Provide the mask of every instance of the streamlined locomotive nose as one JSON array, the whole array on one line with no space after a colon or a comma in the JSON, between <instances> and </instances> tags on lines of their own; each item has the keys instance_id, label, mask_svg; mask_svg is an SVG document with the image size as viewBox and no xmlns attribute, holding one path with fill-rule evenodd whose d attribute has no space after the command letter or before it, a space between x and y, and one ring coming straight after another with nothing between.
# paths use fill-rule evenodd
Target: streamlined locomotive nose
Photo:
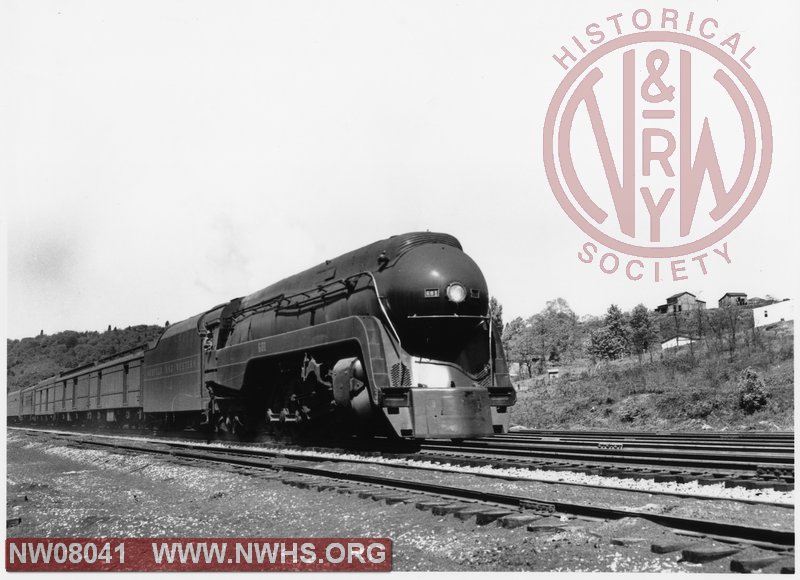
<instances>
[{"instance_id":1,"label":"streamlined locomotive nose","mask_svg":"<svg viewBox=\"0 0 800 580\"><path fill-rule=\"evenodd\" d=\"M451 361L456 361L467 343L474 338L476 332L486 331L486 318L488 310L488 293L485 279L475 262L460 249L449 245L429 244L413 249L400 257L395 265L387 272L386 295L387 311L401 338L404 347L410 354Z\"/></svg>"},{"instance_id":2,"label":"streamlined locomotive nose","mask_svg":"<svg viewBox=\"0 0 800 580\"><path fill-rule=\"evenodd\" d=\"M488 293L485 278L475 262L460 249L446 245L431 244L415 248L402 256L389 274L386 297L391 314L398 324L409 317L442 316L485 316L488 308Z\"/></svg>"}]
</instances>

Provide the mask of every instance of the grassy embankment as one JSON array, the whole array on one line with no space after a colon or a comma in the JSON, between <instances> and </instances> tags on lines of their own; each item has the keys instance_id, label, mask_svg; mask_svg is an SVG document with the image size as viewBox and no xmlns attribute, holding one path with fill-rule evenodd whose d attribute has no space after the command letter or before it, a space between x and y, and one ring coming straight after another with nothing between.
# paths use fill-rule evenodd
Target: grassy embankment
<instances>
[{"instance_id":1,"label":"grassy embankment","mask_svg":"<svg viewBox=\"0 0 800 580\"><path fill-rule=\"evenodd\" d=\"M719 352L702 344L695 344L693 353L686 347L655 355L652 364L646 354L641 364L637 357L595 365L586 360L560 366L560 377L549 382L537 377L518 381L518 402L510 411L512 425L546 429L580 429L650 431L659 430L695 431L708 429L736 431L759 430L791 431L794 427L793 323L789 322L765 330L759 329L757 337L747 336L733 353ZM750 414L741 408L739 396L742 370L751 367L764 382L766 405Z\"/></svg>"}]
</instances>

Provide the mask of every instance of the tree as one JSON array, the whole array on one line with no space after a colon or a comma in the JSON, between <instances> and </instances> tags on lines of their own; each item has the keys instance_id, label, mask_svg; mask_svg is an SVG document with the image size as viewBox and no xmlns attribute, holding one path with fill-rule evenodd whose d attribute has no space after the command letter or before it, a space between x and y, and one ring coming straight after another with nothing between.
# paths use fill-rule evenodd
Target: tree
<instances>
[{"instance_id":1,"label":"tree","mask_svg":"<svg viewBox=\"0 0 800 580\"><path fill-rule=\"evenodd\" d=\"M576 328L575 347L581 354L588 353L591 342L591 334L601 329L603 325L603 321L600 317L589 315L583 315L578 320Z\"/></svg>"},{"instance_id":2,"label":"tree","mask_svg":"<svg viewBox=\"0 0 800 580\"><path fill-rule=\"evenodd\" d=\"M503 309L502 305L499 303L495 297L491 297L489 304L489 314L493 323L495 328L502 332L504 328L502 315Z\"/></svg>"},{"instance_id":3,"label":"tree","mask_svg":"<svg viewBox=\"0 0 800 580\"><path fill-rule=\"evenodd\" d=\"M624 345L605 328L592 332L590 336L590 343L587 349L589 355L593 361L599 360L614 360L622 357L625 353Z\"/></svg>"},{"instance_id":4,"label":"tree","mask_svg":"<svg viewBox=\"0 0 800 580\"><path fill-rule=\"evenodd\" d=\"M26 338L19 340L7 340L7 389L12 390L29 386L67 369L93 362L110 355L147 343L161 334L164 329L158 326L139 325L123 331L103 332L87 332L65 331L51 335L40 334L35 338Z\"/></svg>"},{"instance_id":5,"label":"tree","mask_svg":"<svg viewBox=\"0 0 800 580\"><path fill-rule=\"evenodd\" d=\"M608 309L604 322L605 327L614 338L620 341L623 346L625 351L628 352L630 340L630 335L627 322L624 314L617 305L613 304Z\"/></svg>"},{"instance_id":6,"label":"tree","mask_svg":"<svg viewBox=\"0 0 800 580\"><path fill-rule=\"evenodd\" d=\"M655 322L648 309L644 304L639 304L631 311L630 322L631 333L630 337L631 343L639 358L640 365L642 358L642 354L646 351L650 351L650 358L652 363L652 353L651 348L658 337L658 333Z\"/></svg>"},{"instance_id":7,"label":"tree","mask_svg":"<svg viewBox=\"0 0 800 580\"><path fill-rule=\"evenodd\" d=\"M543 372L547 362L560 361L573 355L578 341L578 318L563 298L557 298L547 302L544 309L527 320L527 327L531 335L538 364L539 372Z\"/></svg>"},{"instance_id":8,"label":"tree","mask_svg":"<svg viewBox=\"0 0 800 580\"><path fill-rule=\"evenodd\" d=\"M707 324L706 321L707 317L706 310L702 308L699 308L695 310L690 323L691 332L697 337L698 341L704 341L707 349L708 349L708 343L706 329Z\"/></svg>"},{"instance_id":9,"label":"tree","mask_svg":"<svg viewBox=\"0 0 800 580\"><path fill-rule=\"evenodd\" d=\"M528 327L531 331L532 337L537 355L538 363L538 372L543 373L546 361L550 360L552 353L551 347L553 330L551 325L552 321L547 315L545 311L531 317L528 322Z\"/></svg>"},{"instance_id":10,"label":"tree","mask_svg":"<svg viewBox=\"0 0 800 580\"><path fill-rule=\"evenodd\" d=\"M519 316L506 325L502 337L504 349L507 357L509 361L518 363L522 368L523 364L527 369L529 376L531 375L531 365L533 361L535 351L535 347L530 325Z\"/></svg>"},{"instance_id":11,"label":"tree","mask_svg":"<svg viewBox=\"0 0 800 580\"><path fill-rule=\"evenodd\" d=\"M560 360L572 358L576 351L579 337L578 318L565 299L559 297L546 303L546 307L541 314L547 319L550 332L550 345L549 360Z\"/></svg>"},{"instance_id":12,"label":"tree","mask_svg":"<svg viewBox=\"0 0 800 580\"><path fill-rule=\"evenodd\" d=\"M613 360L620 358L628 354L630 346L630 334L627 322L624 315L617 305L612 304L607 311L602 328L591 333L588 353L594 360L598 359Z\"/></svg>"},{"instance_id":13,"label":"tree","mask_svg":"<svg viewBox=\"0 0 800 580\"><path fill-rule=\"evenodd\" d=\"M727 334L730 357L730 360L733 360L733 356L736 349L737 331L742 323L742 308L737 305L727 304L719 309Z\"/></svg>"}]
</instances>

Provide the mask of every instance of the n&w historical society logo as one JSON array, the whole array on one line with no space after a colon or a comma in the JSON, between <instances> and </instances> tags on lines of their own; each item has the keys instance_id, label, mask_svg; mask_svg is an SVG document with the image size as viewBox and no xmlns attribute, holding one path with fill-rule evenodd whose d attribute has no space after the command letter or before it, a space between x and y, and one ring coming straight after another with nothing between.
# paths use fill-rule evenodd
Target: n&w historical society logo
<instances>
[{"instance_id":1,"label":"n&w historical society logo","mask_svg":"<svg viewBox=\"0 0 800 580\"><path fill-rule=\"evenodd\" d=\"M753 209L764 189L772 162L772 136L770 119L762 94L748 73L756 48L744 42L739 33L724 34L717 19L671 9L638 9L629 14L615 14L589 24L553 55L554 65L566 71L548 109L543 136L544 165L550 185L563 211L590 237L577 254L582 263L595 264L605 274L622 275L632 280L686 280L691 275L703 275L733 259L726 238Z\"/></svg>"}]
</instances>

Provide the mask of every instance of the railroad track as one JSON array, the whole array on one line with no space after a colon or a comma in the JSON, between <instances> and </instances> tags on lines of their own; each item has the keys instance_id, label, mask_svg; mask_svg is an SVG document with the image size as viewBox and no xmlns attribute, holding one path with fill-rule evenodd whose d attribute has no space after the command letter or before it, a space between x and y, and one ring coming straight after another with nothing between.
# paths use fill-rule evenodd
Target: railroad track
<instances>
[{"instance_id":1,"label":"railroad track","mask_svg":"<svg viewBox=\"0 0 800 580\"><path fill-rule=\"evenodd\" d=\"M692 434L635 433L629 438L625 433L530 431L457 442L428 440L415 447L386 441L341 440L324 442L308 442L306 446L282 445L288 451L306 449L328 451L332 453L355 453L367 456L379 455L392 459L413 459L462 467L564 471L624 479L652 480L657 483L673 482L682 483L696 482L702 485L722 484L728 487L789 491L794 489L794 459L793 434L702 434L714 444L691 443ZM180 432L158 435L207 441L207 435L194 432ZM780 439L784 444L754 444L742 446L742 440ZM274 440L264 442L274 446Z\"/></svg>"},{"instance_id":2,"label":"railroad track","mask_svg":"<svg viewBox=\"0 0 800 580\"><path fill-rule=\"evenodd\" d=\"M659 487L643 483L616 485L606 479L585 481L567 480L557 473L552 476L516 471L507 472L491 461L484 462L458 459L451 461L442 461L443 456L422 454L397 454L389 452L368 452L330 447L315 448L292 446L266 448L259 445L249 445L237 441L234 446L225 447L225 453L247 457L287 459L302 462L318 462L379 464L388 467L478 475L487 478L514 481L537 481L545 483L557 483L564 486L579 488L623 491L628 493L639 491L652 496L669 496L681 498L708 499L714 500L729 499L744 503L794 509L793 503L752 496L731 495L716 493L710 494L690 488L685 490L668 486ZM196 443L172 438L138 439L127 436L32 429L19 429L37 435L41 434L69 438L74 435L97 438L97 445L102 446L101 441L120 437L124 440L142 441L161 444L175 450L189 450L195 448ZM493 467L490 471L480 468L485 466ZM120 447L117 442L110 445ZM510 467L521 467L515 463Z\"/></svg>"},{"instance_id":3,"label":"railroad track","mask_svg":"<svg viewBox=\"0 0 800 580\"><path fill-rule=\"evenodd\" d=\"M510 432L500 436L509 438L518 437L550 438L607 439L617 438L650 440L654 439L667 440L687 440L692 442L709 441L736 441L744 443L751 442L759 444L770 441L792 447L794 440L794 432L738 432L700 431L694 432L680 431L676 432L666 431L653 431L649 432L637 431L616 431L600 430L596 431L578 430L574 431L564 430L545 430L513 428Z\"/></svg>"},{"instance_id":4,"label":"railroad track","mask_svg":"<svg viewBox=\"0 0 800 580\"><path fill-rule=\"evenodd\" d=\"M672 481L683 483L697 481L701 484L723 483L729 487L768 488L784 491L794 489L794 450L792 434L776 438L766 434L762 437L740 438L707 437L705 441L693 441L691 435L665 434L614 434L591 432L556 433L550 432L525 432L459 442L427 441L422 445L422 453L434 457L439 456L464 465L485 465L502 463L535 469L576 471L612 477L652 479L659 482Z\"/></svg>"},{"instance_id":5,"label":"railroad track","mask_svg":"<svg viewBox=\"0 0 800 580\"><path fill-rule=\"evenodd\" d=\"M652 543L651 551L660 554L680 551L683 561L701 563L729 557L732 571L750 571L779 564L784 571L793 571L793 548L795 539L792 531L697 518L676 517L668 514L556 500L522 494L492 492L400 477L342 470L340 464L309 463L308 458L296 459L291 452L282 451L269 454L253 449L226 449L198 443L139 441L61 433L53 436L73 446L100 448L123 453L147 453L182 462L218 465L223 468L280 481L301 488L349 494L389 504L409 504L438 516L452 515L457 520L474 520L478 526L496 523L505 528L525 527L531 533L564 533L591 522L640 518L676 532L674 541ZM746 558L737 558L747 545L765 551L754 559L751 554ZM612 543L627 545L644 541L636 538L613 538Z\"/></svg>"},{"instance_id":6,"label":"railroad track","mask_svg":"<svg viewBox=\"0 0 800 580\"><path fill-rule=\"evenodd\" d=\"M394 504L408 504L437 516L452 515L454 520L473 520L476 525L498 524L504 528L525 528L533 534L554 534L567 533L599 522L629 518L639 518L670 530L675 534L671 540L651 543L650 550L658 554L678 552L683 561L701 563L727 558L732 571L754 571L768 566L794 572L794 531L704 519L680 517L638 509L628 509L557 500L517 493L500 493L409 478L345 470L347 461L325 463L291 450L268 451L256 449L225 448L190 442L125 440L108 436L89 436L78 433L55 433L32 430L73 446L105 449L120 453L154 454L179 463L216 465L220 468L274 480L300 488L354 495L360 498ZM643 538L611 538L611 543L623 546L643 543ZM754 558L753 549L759 552Z\"/></svg>"}]
</instances>

